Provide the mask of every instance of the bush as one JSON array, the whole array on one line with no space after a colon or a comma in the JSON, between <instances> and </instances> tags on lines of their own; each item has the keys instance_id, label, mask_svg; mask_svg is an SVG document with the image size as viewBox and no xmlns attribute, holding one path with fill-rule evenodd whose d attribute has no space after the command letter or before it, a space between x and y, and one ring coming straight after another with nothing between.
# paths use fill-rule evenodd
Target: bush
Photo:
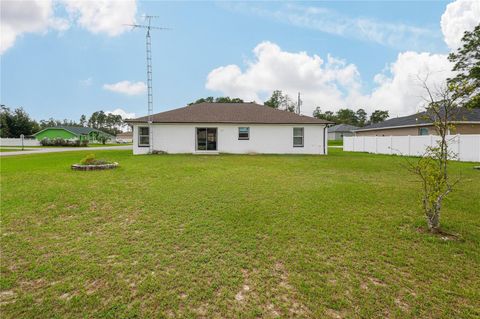
<instances>
[{"instance_id":1,"label":"bush","mask_svg":"<svg viewBox=\"0 0 480 319\"><path fill-rule=\"evenodd\" d=\"M88 146L88 140L82 140L80 141L79 139L73 140L66 140L62 138L58 138L52 139L45 138L40 141L41 146L57 146L80 147L84 147Z\"/></svg>"},{"instance_id":2,"label":"bush","mask_svg":"<svg viewBox=\"0 0 480 319\"><path fill-rule=\"evenodd\" d=\"M96 159L96 158L95 154L89 154L83 158L80 162L81 165L99 165L108 164L112 164L113 162L102 159Z\"/></svg>"}]
</instances>

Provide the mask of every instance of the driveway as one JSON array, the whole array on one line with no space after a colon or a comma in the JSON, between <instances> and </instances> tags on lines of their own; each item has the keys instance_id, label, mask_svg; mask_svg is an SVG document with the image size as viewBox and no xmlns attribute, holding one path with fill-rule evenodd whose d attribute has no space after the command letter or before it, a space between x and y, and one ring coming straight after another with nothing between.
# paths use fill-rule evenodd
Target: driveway
<instances>
[{"instance_id":1,"label":"driveway","mask_svg":"<svg viewBox=\"0 0 480 319\"><path fill-rule=\"evenodd\" d=\"M91 151L93 152L97 150L131 150L133 145L127 145L125 146L116 146L94 147L61 147L41 148L37 148L34 150L29 150L10 152L0 152L1 157L9 156L22 155L32 154L47 153L64 152L75 151Z\"/></svg>"}]
</instances>

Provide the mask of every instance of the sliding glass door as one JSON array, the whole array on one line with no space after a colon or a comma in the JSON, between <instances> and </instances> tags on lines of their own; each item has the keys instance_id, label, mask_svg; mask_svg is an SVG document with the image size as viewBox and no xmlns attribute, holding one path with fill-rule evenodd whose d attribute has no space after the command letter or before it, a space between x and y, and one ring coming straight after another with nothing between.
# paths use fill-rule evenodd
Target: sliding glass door
<instances>
[{"instance_id":1,"label":"sliding glass door","mask_svg":"<svg viewBox=\"0 0 480 319\"><path fill-rule=\"evenodd\" d=\"M211 151L216 151L217 149L217 128L197 128L196 131L197 146L197 150L202 151L206 151L204 150Z\"/></svg>"}]
</instances>

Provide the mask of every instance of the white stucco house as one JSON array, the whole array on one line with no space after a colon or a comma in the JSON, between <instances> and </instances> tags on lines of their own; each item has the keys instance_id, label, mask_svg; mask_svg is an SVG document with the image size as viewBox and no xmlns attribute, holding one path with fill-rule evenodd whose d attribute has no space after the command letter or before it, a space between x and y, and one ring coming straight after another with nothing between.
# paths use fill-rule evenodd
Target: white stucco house
<instances>
[{"instance_id":1,"label":"white stucco house","mask_svg":"<svg viewBox=\"0 0 480 319\"><path fill-rule=\"evenodd\" d=\"M238 154L247 153L292 154L327 154L327 126L331 122L282 110L275 109L254 103L200 103L152 115L152 123L148 123L148 116L132 119L127 121L133 128L133 154L146 154L150 151L172 153L192 153L196 154L221 153L233 153Z\"/></svg>"}]
</instances>

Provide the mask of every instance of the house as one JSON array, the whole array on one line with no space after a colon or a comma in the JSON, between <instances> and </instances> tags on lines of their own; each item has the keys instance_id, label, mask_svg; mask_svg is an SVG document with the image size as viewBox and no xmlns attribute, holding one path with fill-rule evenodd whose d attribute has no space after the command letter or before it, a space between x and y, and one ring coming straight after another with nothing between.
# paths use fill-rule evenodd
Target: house
<instances>
[{"instance_id":1,"label":"house","mask_svg":"<svg viewBox=\"0 0 480 319\"><path fill-rule=\"evenodd\" d=\"M438 135L432 122L428 117L426 112L423 112L402 117L393 118L380 123L372 124L355 130L355 136L398 136L433 135ZM458 110L451 120L450 123L454 124L455 128L451 130L450 134L480 134L480 109L474 109L458 108Z\"/></svg>"},{"instance_id":2,"label":"house","mask_svg":"<svg viewBox=\"0 0 480 319\"><path fill-rule=\"evenodd\" d=\"M151 146L152 151L161 151L169 153L193 153L197 154L220 153L235 153L239 154L252 153L291 154L327 154L327 125L331 122L272 108L254 103L208 103L204 102L152 115L152 124L148 125L148 116L126 121L133 127L133 154L148 154Z\"/></svg>"},{"instance_id":3,"label":"house","mask_svg":"<svg viewBox=\"0 0 480 319\"><path fill-rule=\"evenodd\" d=\"M60 138L65 139L76 139L83 140L87 139L91 143L98 142L101 135L106 136L110 140L114 140L114 136L96 129L88 127L66 126L59 126L55 127L49 127L42 130L33 135L37 140L41 140L45 138L52 139L56 139Z\"/></svg>"},{"instance_id":4,"label":"house","mask_svg":"<svg viewBox=\"0 0 480 319\"><path fill-rule=\"evenodd\" d=\"M116 134L116 142L119 143L132 143L133 141L133 132L131 131L127 131L129 132L124 132Z\"/></svg>"},{"instance_id":5,"label":"house","mask_svg":"<svg viewBox=\"0 0 480 319\"><path fill-rule=\"evenodd\" d=\"M358 127L346 124L339 124L328 128L328 140L343 140L344 135L345 136L353 136L354 134L354 130L358 129Z\"/></svg>"}]
</instances>

